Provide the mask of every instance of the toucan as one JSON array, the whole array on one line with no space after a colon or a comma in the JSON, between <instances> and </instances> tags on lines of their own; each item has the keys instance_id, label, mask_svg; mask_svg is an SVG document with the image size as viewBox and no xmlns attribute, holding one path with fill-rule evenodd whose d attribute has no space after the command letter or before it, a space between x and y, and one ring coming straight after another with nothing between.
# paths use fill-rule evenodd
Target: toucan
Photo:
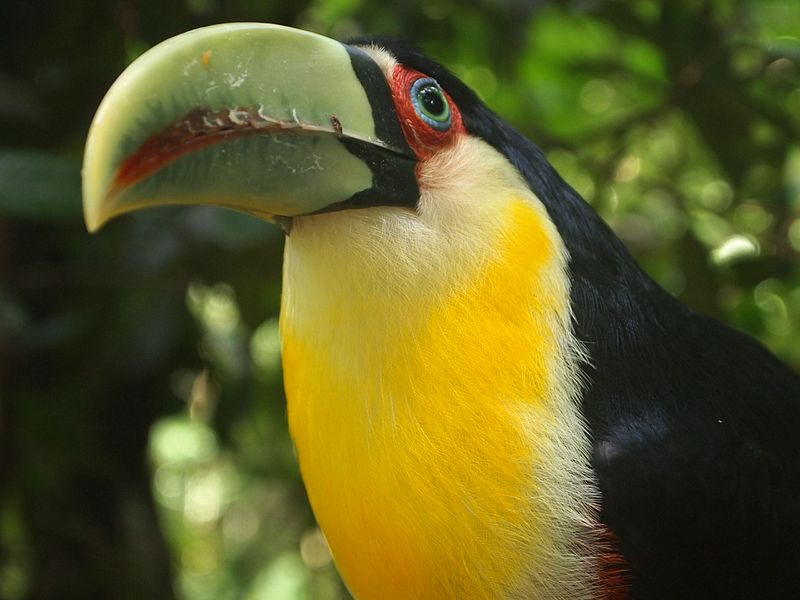
<instances>
[{"instance_id":1,"label":"toucan","mask_svg":"<svg viewBox=\"0 0 800 600\"><path fill-rule=\"evenodd\" d=\"M624 599L787 598L800 596L800 378L756 341L691 310L658 286L636 263L622 243L588 204L556 172L536 146L507 124L448 70L405 43L390 38L363 38L344 42L273 24L215 25L179 35L149 50L129 66L105 96L90 127L83 168L85 219L92 232L116 215L154 205L191 203L227 207L276 223L286 231L280 325L288 423L311 505L347 587L358 599Z\"/></svg>"}]
</instances>

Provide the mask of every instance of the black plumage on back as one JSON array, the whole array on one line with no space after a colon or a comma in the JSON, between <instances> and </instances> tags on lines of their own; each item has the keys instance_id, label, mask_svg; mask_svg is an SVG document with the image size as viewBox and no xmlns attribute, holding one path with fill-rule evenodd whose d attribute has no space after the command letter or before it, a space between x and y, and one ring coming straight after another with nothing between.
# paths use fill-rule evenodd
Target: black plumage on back
<instances>
[{"instance_id":1,"label":"black plumage on back","mask_svg":"<svg viewBox=\"0 0 800 600\"><path fill-rule=\"evenodd\" d=\"M632 598L663 599L724 598L782 598L800 594L800 448L800 378L756 341L693 311L669 295L641 270L619 239L584 200L555 171L538 148L485 107L473 92L442 66L400 41L384 38L352 40L356 44L372 43L387 48L400 62L437 79L458 106L469 134L482 138L510 160L545 205L568 250L575 332L591 359L584 367L583 411L593 438L593 465L602 496L601 520L612 530L628 568Z\"/></svg>"}]
</instances>

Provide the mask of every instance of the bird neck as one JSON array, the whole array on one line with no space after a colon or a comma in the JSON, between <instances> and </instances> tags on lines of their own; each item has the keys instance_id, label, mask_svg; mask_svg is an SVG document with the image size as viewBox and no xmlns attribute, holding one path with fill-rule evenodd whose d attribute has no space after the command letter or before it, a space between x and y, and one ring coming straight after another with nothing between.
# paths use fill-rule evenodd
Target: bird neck
<instances>
[{"instance_id":1,"label":"bird neck","mask_svg":"<svg viewBox=\"0 0 800 600\"><path fill-rule=\"evenodd\" d=\"M541 205L529 191L498 185L494 197L482 199L492 207L491 218L474 202L474 224L443 228L432 216L420 225L420 216L398 209L374 209L314 217L296 225L286 246L282 331L284 368L290 426L310 501L345 580L356 597L407 598L476 597L593 598L596 578L585 548L592 533L596 495L588 468L589 444L577 404L579 352L571 332L566 255Z\"/></svg>"}]
</instances>

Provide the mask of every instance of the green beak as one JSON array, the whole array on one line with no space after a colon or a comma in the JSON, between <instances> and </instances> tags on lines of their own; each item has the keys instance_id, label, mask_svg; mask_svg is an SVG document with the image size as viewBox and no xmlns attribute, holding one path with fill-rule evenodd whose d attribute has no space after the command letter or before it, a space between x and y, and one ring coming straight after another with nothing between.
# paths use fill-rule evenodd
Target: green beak
<instances>
[{"instance_id":1,"label":"green beak","mask_svg":"<svg viewBox=\"0 0 800 600\"><path fill-rule=\"evenodd\" d=\"M84 212L88 229L93 232L112 217L147 206L169 204L212 204L246 212L270 220L335 210L376 205L415 206L419 195L414 171L415 157L403 136L383 72L365 52L312 33L266 24L227 24L198 29L163 42L136 60L116 81L100 105L89 132L83 164Z\"/></svg>"}]
</instances>

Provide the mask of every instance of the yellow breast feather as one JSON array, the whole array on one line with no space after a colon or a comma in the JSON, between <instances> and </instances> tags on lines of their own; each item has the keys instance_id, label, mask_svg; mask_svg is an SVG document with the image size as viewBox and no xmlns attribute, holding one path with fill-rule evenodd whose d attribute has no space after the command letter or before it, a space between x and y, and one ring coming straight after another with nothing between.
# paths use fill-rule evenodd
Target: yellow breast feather
<instances>
[{"instance_id":1,"label":"yellow breast feather","mask_svg":"<svg viewBox=\"0 0 800 600\"><path fill-rule=\"evenodd\" d=\"M571 333L566 256L543 208L499 155L483 144L479 163L470 163L477 152L456 146L443 160L453 161L448 170L436 165L436 172L462 173L464 177L425 185L418 215L405 211L356 211L308 219L298 224L287 242L282 320L283 356L290 426L311 503L347 585L357 598L589 598L594 587L593 564L581 541L590 537L594 510L585 500L596 496L588 466L588 441L577 405L577 346ZM458 185L468 189L470 176L493 182L482 199L458 196ZM456 210L464 216L455 228L441 213ZM329 219L322 228L313 226L317 218Z\"/></svg>"}]
</instances>

